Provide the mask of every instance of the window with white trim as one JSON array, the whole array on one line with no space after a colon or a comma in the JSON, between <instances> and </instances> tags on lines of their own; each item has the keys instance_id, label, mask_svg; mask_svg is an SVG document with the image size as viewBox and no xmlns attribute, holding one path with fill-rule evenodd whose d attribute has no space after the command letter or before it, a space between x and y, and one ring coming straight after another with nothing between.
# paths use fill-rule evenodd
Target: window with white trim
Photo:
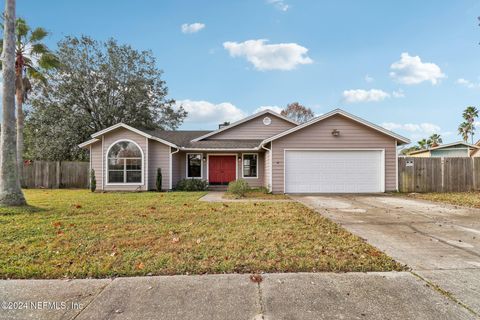
<instances>
[{"instance_id":1,"label":"window with white trim","mask_svg":"<svg viewBox=\"0 0 480 320\"><path fill-rule=\"evenodd\" d=\"M187 154L187 178L201 178L202 176L202 154Z\"/></svg>"},{"instance_id":2,"label":"window with white trim","mask_svg":"<svg viewBox=\"0 0 480 320\"><path fill-rule=\"evenodd\" d=\"M108 173L108 183L120 184L125 183L142 183L142 167L143 159L141 150L136 144L130 141L119 141L110 147L107 157Z\"/></svg>"},{"instance_id":3,"label":"window with white trim","mask_svg":"<svg viewBox=\"0 0 480 320\"><path fill-rule=\"evenodd\" d=\"M256 154L243 154L243 177L246 178L256 178L257 176L257 161L258 155Z\"/></svg>"}]
</instances>

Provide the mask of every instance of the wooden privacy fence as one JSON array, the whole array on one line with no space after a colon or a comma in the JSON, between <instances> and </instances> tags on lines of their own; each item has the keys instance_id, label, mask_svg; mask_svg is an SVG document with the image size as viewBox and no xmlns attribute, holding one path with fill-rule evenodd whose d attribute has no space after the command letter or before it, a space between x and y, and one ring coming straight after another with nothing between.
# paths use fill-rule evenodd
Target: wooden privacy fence
<instances>
[{"instance_id":1,"label":"wooden privacy fence","mask_svg":"<svg viewBox=\"0 0 480 320\"><path fill-rule=\"evenodd\" d=\"M24 165L23 172L22 186L29 188L88 188L89 166L89 162L71 161L34 161Z\"/></svg>"},{"instance_id":2,"label":"wooden privacy fence","mask_svg":"<svg viewBox=\"0 0 480 320\"><path fill-rule=\"evenodd\" d=\"M480 190L480 158L411 158L408 157L404 158L399 158L398 168L399 192L453 192L476 191Z\"/></svg>"}]
</instances>

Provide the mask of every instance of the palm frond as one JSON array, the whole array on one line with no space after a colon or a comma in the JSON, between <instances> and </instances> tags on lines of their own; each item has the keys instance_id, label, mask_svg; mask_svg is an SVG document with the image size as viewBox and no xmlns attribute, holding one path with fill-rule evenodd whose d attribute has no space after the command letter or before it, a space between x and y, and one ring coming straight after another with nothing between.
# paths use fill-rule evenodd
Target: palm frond
<instances>
[{"instance_id":1,"label":"palm frond","mask_svg":"<svg viewBox=\"0 0 480 320\"><path fill-rule=\"evenodd\" d=\"M41 82L45 85L47 80L46 79L46 78L40 71L35 68L31 66L28 66L27 71L27 76L33 79L37 80Z\"/></svg>"},{"instance_id":2,"label":"palm frond","mask_svg":"<svg viewBox=\"0 0 480 320\"><path fill-rule=\"evenodd\" d=\"M20 41L22 37L26 37L29 31L30 31L30 27L27 25L26 21L22 18L17 18L16 21L16 29L17 41Z\"/></svg>"},{"instance_id":3,"label":"palm frond","mask_svg":"<svg viewBox=\"0 0 480 320\"><path fill-rule=\"evenodd\" d=\"M60 66L60 62L57 56L49 51L41 56L38 62L38 63L40 67L47 70L50 69L58 68Z\"/></svg>"},{"instance_id":4,"label":"palm frond","mask_svg":"<svg viewBox=\"0 0 480 320\"><path fill-rule=\"evenodd\" d=\"M31 32L30 37L30 41L33 42L37 42L43 40L48 34L48 33L44 28L38 27Z\"/></svg>"},{"instance_id":5,"label":"palm frond","mask_svg":"<svg viewBox=\"0 0 480 320\"><path fill-rule=\"evenodd\" d=\"M32 45L31 48L30 54L35 55L40 55L48 53L48 49L47 46L41 43L36 43Z\"/></svg>"}]
</instances>

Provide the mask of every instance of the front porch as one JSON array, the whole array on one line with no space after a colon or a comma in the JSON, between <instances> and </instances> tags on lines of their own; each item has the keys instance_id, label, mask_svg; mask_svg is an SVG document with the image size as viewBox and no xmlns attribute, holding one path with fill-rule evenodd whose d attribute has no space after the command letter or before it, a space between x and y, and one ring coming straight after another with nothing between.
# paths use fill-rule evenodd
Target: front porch
<instances>
[{"instance_id":1,"label":"front porch","mask_svg":"<svg viewBox=\"0 0 480 320\"><path fill-rule=\"evenodd\" d=\"M201 179L206 180L209 184L209 190L221 191L225 191L229 182L241 179L245 179L251 187L257 187L268 186L265 182L265 152L258 150L252 151L248 150L242 151L236 151L221 150L217 151L182 151L172 154L172 184L174 188L181 179Z\"/></svg>"}]
</instances>

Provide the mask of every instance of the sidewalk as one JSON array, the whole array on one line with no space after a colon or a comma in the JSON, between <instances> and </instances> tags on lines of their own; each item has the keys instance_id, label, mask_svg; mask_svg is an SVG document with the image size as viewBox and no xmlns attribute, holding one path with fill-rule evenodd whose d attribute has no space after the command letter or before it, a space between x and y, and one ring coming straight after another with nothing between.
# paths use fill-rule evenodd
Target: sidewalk
<instances>
[{"instance_id":1,"label":"sidewalk","mask_svg":"<svg viewBox=\"0 0 480 320\"><path fill-rule=\"evenodd\" d=\"M247 274L188 276L162 276L90 280L0 280L0 300L4 302L23 302L30 308L21 310L4 310L8 304L3 303L0 312L0 319L143 319L192 319L196 320L251 319L419 319L476 319L474 315L409 272L387 272L383 273L315 273L269 274L262 275L263 281L259 283L252 282ZM56 301L59 310L52 310ZM61 308L62 304L66 306L65 310ZM38 310L39 304L44 309Z\"/></svg>"}]
</instances>

